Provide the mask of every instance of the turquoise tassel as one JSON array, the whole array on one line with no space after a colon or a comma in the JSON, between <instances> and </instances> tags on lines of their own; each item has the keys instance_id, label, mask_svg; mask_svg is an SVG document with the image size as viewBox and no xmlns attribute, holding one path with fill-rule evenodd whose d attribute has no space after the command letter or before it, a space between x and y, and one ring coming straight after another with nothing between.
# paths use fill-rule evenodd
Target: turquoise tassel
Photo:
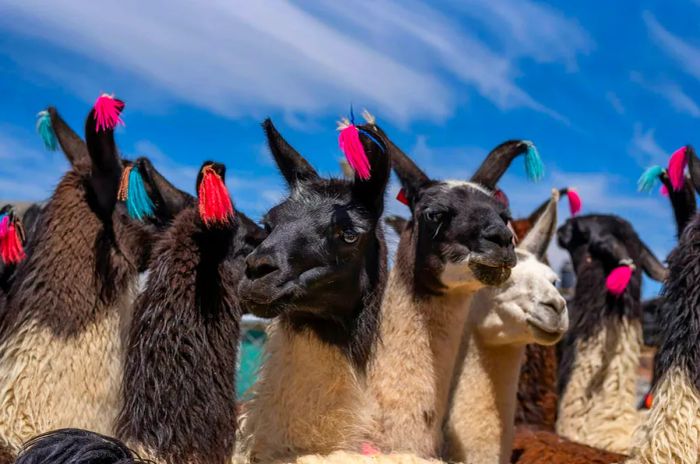
<instances>
[{"instance_id":1,"label":"turquoise tassel","mask_svg":"<svg viewBox=\"0 0 700 464\"><path fill-rule=\"evenodd\" d=\"M659 180L659 176L663 174L664 170L661 166L656 165L650 167L646 169L640 177L637 183L639 192L650 192L655 186Z\"/></svg>"},{"instance_id":2,"label":"turquoise tassel","mask_svg":"<svg viewBox=\"0 0 700 464\"><path fill-rule=\"evenodd\" d=\"M36 131L40 136L46 148L51 151L57 150L58 146L56 135L51 124L51 119L48 111L44 110L37 114Z\"/></svg>"},{"instance_id":3,"label":"turquoise tassel","mask_svg":"<svg viewBox=\"0 0 700 464\"><path fill-rule=\"evenodd\" d=\"M544 176L544 165L539 154L537 149L533 143L529 141L523 142L528 146L525 161L526 174L531 181L540 181Z\"/></svg>"},{"instance_id":4,"label":"turquoise tassel","mask_svg":"<svg viewBox=\"0 0 700 464\"><path fill-rule=\"evenodd\" d=\"M148 195L142 177L135 165L131 170L129 176L129 183L126 203L128 212L133 219L142 220L146 217L150 217L154 216L154 205Z\"/></svg>"}]
</instances>

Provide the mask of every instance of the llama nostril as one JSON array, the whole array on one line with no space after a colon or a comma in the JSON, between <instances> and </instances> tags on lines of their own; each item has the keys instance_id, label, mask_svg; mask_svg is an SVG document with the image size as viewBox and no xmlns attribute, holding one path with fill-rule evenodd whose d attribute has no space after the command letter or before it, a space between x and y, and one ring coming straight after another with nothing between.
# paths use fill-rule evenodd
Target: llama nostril
<instances>
[{"instance_id":1,"label":"llama nostril","mask_svg":"<svg viewBox=\"0 0 700 464\"><path fill-rule=\"evenodd\" d=\"M503 247L507 247L512 245L513 239L513 235L511 231L505 226L490 226L483 230L481 234L481 238L487 241L494 243L499 246Z\"/></svg>"},{"instance_id":2,"label":"llama nostril","mask_svg":"<svg viewBox=\"0 0 700 464\"><path fill-rule=\"evenodd\" d=\"M255 280L270 274L279 269L274 263L272 259L269 255L259 256L250 255L246 260L246 268L245 273L247 278L251 280Z\"/></svg>"}]
</instances>

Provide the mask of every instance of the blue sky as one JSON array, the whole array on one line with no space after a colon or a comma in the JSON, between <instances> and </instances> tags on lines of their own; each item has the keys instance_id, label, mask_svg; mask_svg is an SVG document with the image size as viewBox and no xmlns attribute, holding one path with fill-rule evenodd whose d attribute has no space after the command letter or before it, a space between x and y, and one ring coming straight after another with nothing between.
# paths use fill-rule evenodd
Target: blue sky
<instances>
[{"instance_id":1,"label":"blue sky","mask_svg":"<svg viewBox=\"0 0 700 464\"><path fill-rule=\"evenodd\" d=\"M538 2L518 0L465 0L452 2L382 1L328 2L138 1L78 1L0 0L0 198L41 199L47 197L67 166L61 154L44 151L34 131L34 114L48 105L56 105L71 125L81 129L87 110L100 92L112 92L126 101L125 127L118 132L118 143L126 156L147 155L181 188L192 190L198 165L207 158L225 162L229 168L228 183L239 208L256 218L282 196L285 188L267 152L259 122L270 115L283 133L321 172L339 174L335 121L348 111L349 104L370 110L389 134L431 175L437 178L467 178L490 148L507 138L529 138L536 143L548 169L545 179L536 185L526 182L522 162L518 159L502 182L516 216L526 214L547 197L550 187L577 186L586 212L618 213L629 220L660 257L665 257L675 242L670 207L664 197L636 193L636 178L648 164L661 163L680 145L693 143L700 119L700 2L594 2ZM408 213L394 198L396 183L388 199L391 212ZM562 204L562 220L569 213Z\"/></svg>"}]
</instances>

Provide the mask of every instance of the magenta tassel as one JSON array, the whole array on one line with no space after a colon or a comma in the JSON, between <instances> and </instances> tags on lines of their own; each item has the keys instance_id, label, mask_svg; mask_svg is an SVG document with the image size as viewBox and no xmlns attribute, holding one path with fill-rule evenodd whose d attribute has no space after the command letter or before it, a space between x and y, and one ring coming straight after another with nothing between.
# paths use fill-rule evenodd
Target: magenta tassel
<instances>
[{"instance_id":1,"label":"magenta tassel","mask_svg":"<svg viewBox=\"0 0 700 464\"><path fill-rule=\"evenodd\" d=\"M571 216L573 217L581 211L582 207L582 202L580 197L574 189L570 188L567 191L567 196L569 204Z\"/></svg>"},{"instance_id":2,"label":"magenta tassel","mask_svg":"<svg viewBox=\"0 0 700 464\"><path fill-rule=\"evenodd\" d=\"M96 101L94 105L95 112L96 126L97 131L110 129L114 129L119 124L124 125L123 121L119 116L125 105L122 101L115 98L107 94L102 94Z\"/></svg>"},{"instance_id":3,"label":"magenta tassel","mask_svg":"<svg viewBox=\"0 0 700 464\"><path fill-rule=\"evenodd\" d=\"M353 168L359 177L363 180L367 180L371 178L370 169L370 165L363 146L359 137L359 131L355 125L351 124L340 131L339 140L339 145L347 160L349 165Z\"/></svg>"},{"instance_id":4,"label":"magenta tassel","mask_svg":"<svg viewBox=\"0 0 700 464\"><path fill-rule=\"evenodd\" d=\"M624 265L616 268L609 274L606 280L606 287L611 294L617 296L622 295L630 282L633 272L632 266Z\"/></svg>"},{"instance_id":5,"label":"magenta tassel","mask_svg":"<svg viewBox=\"0 0 700 464\"><path fill-rule=\"evenodd\" d=\"M679 191L683 188L684 182L684 171L687 164L686 147L684 146L675 151L670 157L668 165L668 174L670 182L674 191Z\"/></svg>"}]
</instances>

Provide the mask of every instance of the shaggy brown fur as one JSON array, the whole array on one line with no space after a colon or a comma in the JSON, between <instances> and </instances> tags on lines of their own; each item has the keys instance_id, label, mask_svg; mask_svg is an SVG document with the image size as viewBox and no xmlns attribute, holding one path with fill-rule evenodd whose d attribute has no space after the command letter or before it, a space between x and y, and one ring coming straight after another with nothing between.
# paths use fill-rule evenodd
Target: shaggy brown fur
<instances>
[{"instance_id":1,"label":"shaggy brown fur","mask_svg":"<svg viewBox=\"0 0 700 464\"><path fill-rule=\"evenodd\" d=\"M548 431L539 430L525 426L517 426L512 453L511 463L516 464L610 464L623 462L626 456L604 451L568 440Z\"/></svg>"},{"instance_id":2,"label":"shaggy brown fur","mask_svg":"<svg viewBox=\"0 0 700 464\"><path fill-rule=\"evenodd\" d=\"M547 346L531 344L526 346L525 355L525 361L521 369L517 398L518 404L515 419L515 424L528 424L545 430L554 431L556 422L558 405L557 380L558 363L555 346Z\"/></svg>"}]
</instances>

